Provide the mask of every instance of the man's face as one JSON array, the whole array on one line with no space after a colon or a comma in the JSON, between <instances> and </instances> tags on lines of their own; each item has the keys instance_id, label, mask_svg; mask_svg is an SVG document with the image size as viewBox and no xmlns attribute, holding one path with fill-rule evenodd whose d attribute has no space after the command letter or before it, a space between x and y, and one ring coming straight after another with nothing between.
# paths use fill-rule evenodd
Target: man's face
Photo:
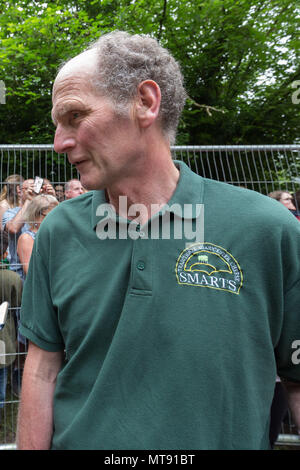
<instances>
[{"instance_id":1,"label":"man's face","mask_svg":"<svg viewBox=\"0 0 300 470\"><path fill-rule=\"evenodd\" d=\"M135 166L138 155L137 142L139 135L139 130L133 117L118 117L110 100L96 93L89 80L89 75L76 69L74 74L59 74L54 84L52 117L56 128L54 147L58 153L67 153L69 162L75 165L80 174L82 185L88 189L104 189L116 184L131 174Z\"/></svg>"},{"instance_id":2,"label":"man's face","mask_svg":"<svg viewBox=\"0 0 300 470\"><path fill-rule=\"evenodd\" d=\"M56 197L59 202L62 202L64 199L64 190L63 186L59 185L55 186L55 191Z\"/></svg>"},{"instance_id":3,"label":"man's face","mask_svg":"<svg viewBox=\"0 0 300 470\"><path fill-rule=\"evenodd\" d=\"M84 189L82 186L80 181L71 181L69 184L69 188L66 192L65 190L66 199L70 199L78 196L84 193Z\"/></svg>"}]
</instances>

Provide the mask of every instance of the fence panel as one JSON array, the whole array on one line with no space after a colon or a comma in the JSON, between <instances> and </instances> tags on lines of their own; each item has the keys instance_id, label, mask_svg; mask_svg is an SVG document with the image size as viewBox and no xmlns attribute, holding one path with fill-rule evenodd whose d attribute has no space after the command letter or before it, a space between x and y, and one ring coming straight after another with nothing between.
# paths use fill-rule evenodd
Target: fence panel
<instances>
[{"instance_id":1,"label":"fence panel","mask_svg":"<svg viewBox=\"0 0 300 470\"><path fill-rule=\"evenodd\" d=\"M182 146L173 147L172 152L175 158L185 161L197 173L205 177L244 187L265 194L278 189L287 190L293 192L297 190L300 186L300 145L271 145L267 146L190 146L186 147Z\"/></svg>"},{"instance_id":2,"label":"fence panel","mask_svg":"<svg viewBox=\"0 0 300 470\"><path fill-rule=\"evenodd\" d=\"M195 172L205 177L214 179L250 189L266 195L270 192L279 189L294 192L300 188L300 145L266 145L264 146L176 146L171 148L174 159L185 161ZM49 180L53 186L65 184L68 180L79 177L76 168L69 164L66 155L55 153L52 145L0 145L0 193L3 190L6 178L10 175L17 174L26 179L38 176ZM20 377L15 370L21 370L27 350L19 341L16 353L16 360L6 368L6 394L0 414L0 449L14 449L17 414L19 401L18 384ZM300 437L296 435L294 426L289 414L283 424L278 443L284 445L300 445ZM0 391L4 375L1 365L7 355L1 349L1 336L0 339ZM9 312L14 315L19 312L10 308Z\"/></svg>"}]
</instances>

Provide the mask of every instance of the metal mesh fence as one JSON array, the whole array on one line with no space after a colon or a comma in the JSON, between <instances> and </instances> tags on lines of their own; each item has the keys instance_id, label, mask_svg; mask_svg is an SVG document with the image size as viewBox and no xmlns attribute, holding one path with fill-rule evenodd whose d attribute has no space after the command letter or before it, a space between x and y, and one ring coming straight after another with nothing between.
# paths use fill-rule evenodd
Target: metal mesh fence
<instances>
[{"instance_id":1,"label":"metal mesh fence","mask_svg":"<svg viewBox=\"0 0 300 470\"><path fill-rule=\"evenodd\" d=\"M278 189L288 191L292 193L300 189L300 145L274 145L270 146L177 146L171 148L174 159L185 161L195 172L207 178L214 179L250 189L266 195L270 192ZM21 175L24 180L38 176L48 180L55 190L59 186L64 186L70 179L79 177L76 168L69 164L66 155L60 155L54 152L52 145L0 145L0 218L2 224L5 205L5 192L7 188L6 179L12 175ZM15 448L15 435L21 380L21 373L26 353L26 346L23 342L22 338L18 337L15 350L12 345L8 352L4 342L4 334L2 329L0 336L0 449L8 449ZM15 299L9 298L8 317L5 328L10 328L10 335L17 335L17 325L21 295L16 279L9 281L14 284ZM289 413L282 424L282 433L279 437L278 444L285 445L300 445L299 439ZM2 302L6 300L3 286L5 281L1 278L2 292ZM2 267L0 274L4 275L7 264L2 260ZM13 241L17 247L17 237ZM1 242L1 253L3 247Z\"/></svg>"},{"instance_id":2,"label":"metal mesh fence","mask_svg":"<svg viewBox=\"0 0 300 470\"><path fill-rule=\"evenodd\" d=\"M277 189L282 189L294 192L300 187L300 145L274 145L256 146L178 146L172 147L172 153L175 159L182 159L197 173L205 177L214 179L245 187L266 194ZM55 154L52 145L0 145L0 164L1 186L4 184L6 177L12 174L20 174L26 179L38 175L50 180L52 184L59 184L78 177L77 169L69 164L65 154Z\"/></svg>"},{"instance_id":3,"label":"metal mesh fence","mask_svg":"<svg viewBox=\"0 0 300 470\"><path fill-rule=\"evenodd\" d=\"M197 173L205 177L221 181L240 186L266 194L278 189L293 192L300 188L300 145L288 146L290 145L270 145L268 146L216 146L174 147L172 150L175 158L184 160Z\"/></svg>"}]
</instances>

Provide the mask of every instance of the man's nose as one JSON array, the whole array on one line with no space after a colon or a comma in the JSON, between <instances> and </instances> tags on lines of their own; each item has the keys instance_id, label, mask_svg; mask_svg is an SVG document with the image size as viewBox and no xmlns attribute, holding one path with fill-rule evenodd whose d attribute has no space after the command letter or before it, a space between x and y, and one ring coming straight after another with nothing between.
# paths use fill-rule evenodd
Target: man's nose
<instances>
[{"instance_id":1,"label":"man's nose","mask_svg":"<svg viewBox=\"0 0 300 470\"><path fill-rule=\"evenodd\" d=\"M75 138L71 135L71 133L64 129L59 125L58 125L56 129L54 140L54 150L58 153L66 153L70 150L74 148L76 144Z\"/></svg>"}]
</instances>

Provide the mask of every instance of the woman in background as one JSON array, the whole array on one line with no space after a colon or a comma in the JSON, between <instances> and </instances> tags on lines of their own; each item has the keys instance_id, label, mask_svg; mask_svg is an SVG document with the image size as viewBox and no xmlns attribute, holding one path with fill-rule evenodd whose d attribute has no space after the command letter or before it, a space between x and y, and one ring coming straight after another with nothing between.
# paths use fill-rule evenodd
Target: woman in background
<instances>
[{"instance_id":1,"label":"woman in background","mask_svg":"<svg viewBox=\"0 0 300 470\"><path fill-rule=\"evenodd\" d=\"M51 210L58 205L58 201L54 196L47 194L42 194L35 197L29 204L25 214L25 220L29 227L19 238L17 248L17 252L23 271L22 279L25 280L28 268L33 246L36 234L42 221Z\"/></svg>"},{"instance_id":2,"label":"woman in background","mask_svg":"<svg viewBox=\"0 0 300 470\"><path fill-rule=\"evenodd\" d=\"M279 190L269 193L268 196L270 197L277 200L278 201L290 210L293 211L297 210L293 202L293 196L287 191Z\"/></svg>"},{"instance_id":3,"label":"woman in background","mask_svg":"<svg viewBox=\"0 0 300 470\"><path fill-rule=\"evenodd\" d=\"M0 197L0 227L2 227L2 217L5 212L9 209L19 206L20 198L20 183L24 180L22 176L14 174L9 176L5 179L5 183L1 192Z\"/></svg>"}]
</instances>

